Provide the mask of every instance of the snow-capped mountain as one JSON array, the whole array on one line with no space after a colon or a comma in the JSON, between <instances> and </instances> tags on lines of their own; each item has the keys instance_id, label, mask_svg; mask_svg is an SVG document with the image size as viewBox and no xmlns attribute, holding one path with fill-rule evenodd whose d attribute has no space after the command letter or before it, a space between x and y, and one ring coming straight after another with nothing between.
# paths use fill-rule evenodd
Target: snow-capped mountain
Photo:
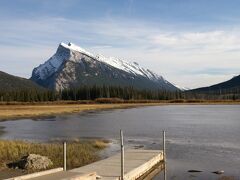
<instances>
[{"instance_id":1,"label":"snow-capped mountain","mask_svg":"<svg viewBox=\"0 0 240 180\"><path fill-rule=\"evenodd\" d=\"M143 89L158 89L175 90L179 90L177 87L170 83L161 76L147 69L140 67L136 62L132 63L125 61L112 57L105 57L102 55L95 55L78 46L77 46L72 43L64 44L66 43L61 43L58 48L55 54L48 60L43 64L40 65L33 70L31 79L41 85L45 87L57 90L61 90L67 88L79 87L84 85L88 86L95 85L102 85L125 86L132 86L136 88Z\"/></svg>"},{"instance_id":2,"label":"snow-capped mountain","mask_svg":"<svg viewBox=\"0 0 240 180\"><path fill-rule=\"evenodd\" d=\"M177 85L178 84L173 84L174 86L178 88L178 89L182 91L187 91L191 89L186 87L185 87Z\"/></svg>"}]
</instances>

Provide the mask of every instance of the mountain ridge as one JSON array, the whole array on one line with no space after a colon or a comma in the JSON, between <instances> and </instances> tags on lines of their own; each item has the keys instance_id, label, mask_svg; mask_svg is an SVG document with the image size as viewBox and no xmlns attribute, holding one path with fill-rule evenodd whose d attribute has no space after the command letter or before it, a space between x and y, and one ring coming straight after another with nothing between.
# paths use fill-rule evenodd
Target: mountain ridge
<instances>
[{"instance_id":1,"label":"mountain ridge","mask_svg":"<svg viewBox=\"0 0 240 180\"><path fill-rule=\"evenodd\" d=\"M34 82L28 79L12 75L2 71L0 71L0 90L3 91L9 91L26 90L32 89L39 90L43 90L45 89Z\"/></svg>"},{"instance_id":2,"label":"mountain ridge","mask_svg":"<svg viewBox=\"0 0 240 180\"><path fill-rule=\"evenodd\" d=\"M84 85L108 85L131 86L142 89L162 89L174 91L179 89L169 82L162 77L153 72L148 69L142 68L136 63L132 63L112 57L108 58L102 55L95 55L76 45L72 43L64 44L66 43L60 43L56 53L43 64L40 65L33 70L31 80L32 80L41 85L48 88L58 90L62 90L67 88L71 88Z\"/></svg>"},{"instance_id":3,"label":"mountain ridge","mask_svg":"<svg viewBox=\"0 0 240 180\"><path fill-rule=\"evenodd\" d=\"M218 91L230 89L235 88L240 88L240 75L237 75L226 81L212 85L210 86L198 88L190 90L188 91L195 92L200 92L202 93L212 91Z\"/></svg>"}]
</instances>

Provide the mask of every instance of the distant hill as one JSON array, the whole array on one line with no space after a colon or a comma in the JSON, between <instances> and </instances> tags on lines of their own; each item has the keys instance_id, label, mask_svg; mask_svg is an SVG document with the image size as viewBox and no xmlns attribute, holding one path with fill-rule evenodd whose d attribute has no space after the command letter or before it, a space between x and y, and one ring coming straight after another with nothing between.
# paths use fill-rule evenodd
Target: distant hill
<instances>
[{"instance_id":1,"label":"distant hill","mask_svg":"<svg viewBox=\"0 0 240 180\"><path fill-rule=\"evenodd\" d=\"M217 92L215 91L219 92L222 91L222 92L234 89L240 89L240 75L238 75L227 81L217 84L207 87L198 88L196 89L190 90L190 92L204 93L213 92Z\"/></svg>"},{"instance_id":2,"label":"distant hill","mask_svg":"<svg viewBox=\"0 0 240 180\"><path fill-rule=\"evenodd\" d=\"M42 90L46 89L38 85L34 82L28 79L23 78L16 76L11 75L7 73L0 71L0 91L8 91L25 90L34 89L38 90Z\"/></svg>"}]
</instances>

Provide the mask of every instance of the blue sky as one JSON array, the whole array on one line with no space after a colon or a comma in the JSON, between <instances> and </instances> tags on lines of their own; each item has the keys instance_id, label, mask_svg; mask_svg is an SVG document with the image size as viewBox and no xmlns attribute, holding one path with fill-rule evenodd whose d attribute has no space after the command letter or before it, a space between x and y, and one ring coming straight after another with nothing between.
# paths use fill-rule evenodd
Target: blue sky
<instances>
[{"instance_id":1,"label":"blue sky","mask_svg":"<svg viewBox=\"0 0 240 180\"><path fill-rule=\"evenodd\" d=\"M181 86L193 88L208 85L226 80L239 73L240 65L240 0L141 0L53 0L15 0L11 1L7 0L0 0L0 70L13 74L29 78L31 74L32 69L45 61L55 52L57 47L60 42L72 42L91 51L109 56L115 56L130 61L136 61L144 67L148 68L163 76L168 80Z\"/></svg>"}]
</instances>

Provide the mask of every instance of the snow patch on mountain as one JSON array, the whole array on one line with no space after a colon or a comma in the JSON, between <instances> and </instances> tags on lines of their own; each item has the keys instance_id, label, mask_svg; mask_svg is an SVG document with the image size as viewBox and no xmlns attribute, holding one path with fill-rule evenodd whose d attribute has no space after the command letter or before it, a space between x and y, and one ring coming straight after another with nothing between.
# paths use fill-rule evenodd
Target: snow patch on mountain
<instances>
[{"instance_id":1,"label":"snow patch on mountain","mask_svg":"<svg viewBox=\"0 0 240 180\"><path fill-rule=\"evenodd\" d=\"M39 65L38 67L34 69L34 74L40 79L46 79L55 73L63 63L68 57L69 56L67 52L65 51L60 51L58 48L58 51L49 59L43 64Z\"/></svg>"},{"instance_id":2,"label":"snow patch on mountain","mask_svg":"<svg viewBox=\"0 0 240 180\"><path fill-rule=\"evenodd\" d=\"M186 91L191 89L189 88L180 86L176 84L173 84L173 85L182 91Z\"/></svg>"},{"instance_id":3,"label":"snow patch on mountain","mask_svg":"<svg viewBox=\"0 0 240 180\"><path fill-rule=\"evenodd\" d=\"M81 64L82 68L86 65L82 62L88 61L91 68L95 67L96 62L99 62L108 66L125 72L130 74L130 78L135 79L135 77L143 77L148 79L151 81L162 84L167 84L170 86L174 86L166 80L161 76L153 72L148 69L142 68L139 64L135 62L131 63L118 58L112 57L106 57L100 54L98 55L93 54L82 48L72 43L65 44L61 42L55 54L43 64L40 65L33 70L33 74L32 76L36 81L40 80L41 81L47 80L48 78L52 77L58 73L55 72L61 72L62 67L65 67L66 74L70 74L72 75L67 77L67 80L60 76L57 82L60 88L63 84L67 84L67 82L73 81L76 79L75 75L79 72L74 72L74 66L69 66L68 64L73 62L76 63ZM95 73L95 76L98 76L98 73ZM123 72L122 76L126 76ZM82 61L83 57L85 61ZM86 73L85 76L89 76Z\"/></svg>"},{"instance_id":4,"label":"snow patch on mountain","mask_svg":"<svg viewBox=\"0 0 240 180\"><path fill-rule=\"evenodd\" d=\"M130 63L126 61L113 57L105 57L105 56L101 54L95 55L76 45L72 43L64 44L66 43L61 43L60 45L68 49L72 50L77 51L84 54L89 56L99 61L103 62L116 68L135 75L140 75L148 78L152 80L160 80L158 79L164 80L163 77L156 74L147 69L145 69L139 66L138 63L134 62L135 63Z\"/></svg>"},{"instance_id":5,"label":"snow patch on mountain","mask_svg":"<svg viewBox=\"0 0 240 180\"><path fill-rule=\"evenodd\" d=\"M60 45L70 50L78 51L79 52L89 56L95 58L95 54L94 56L93 54L78 46L70 42L67 44L66 44L62 42L61 44L60 42Z\"/></svg>"}]
</instances>

